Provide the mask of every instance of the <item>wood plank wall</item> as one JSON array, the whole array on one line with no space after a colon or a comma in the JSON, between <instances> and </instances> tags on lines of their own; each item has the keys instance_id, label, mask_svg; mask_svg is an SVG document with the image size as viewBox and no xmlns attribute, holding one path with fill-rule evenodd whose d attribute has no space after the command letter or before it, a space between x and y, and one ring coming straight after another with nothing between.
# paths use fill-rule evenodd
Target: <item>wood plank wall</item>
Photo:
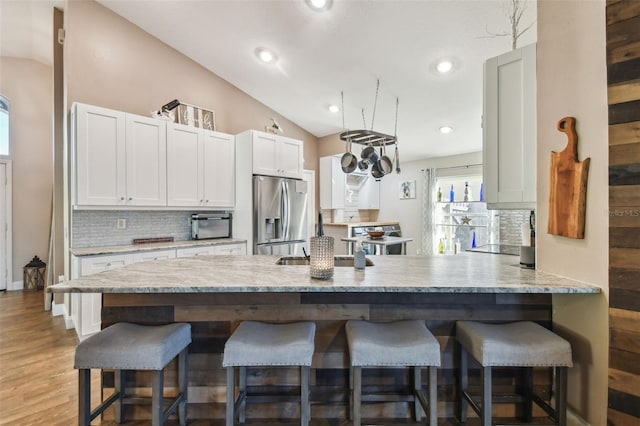
<instances>
[{"instance_id":1,"label":"wood plank wall","mask_svg":"<svg viewBox=\"0 0 640 426\"><path fill-rule=\"evenodd\" d=\"M609 316L610 326L609 360L608 426L640 425L640 0L608 0L606 5L609 131L609 276L610 302Z\"/></svg>"},{"instance_id":2,"label":"wood plank wall","mask_svg":"<svg viewBox=\"0 0 640 426\"><path fill-rule=\"evenodd\" d=\"M312 416L316 418L347 419L348 357L344 324L349 319L389 320L422 319L441 343L442 365L438 372L438 411L440 417L453 418L457 399L456 379L458 360L455 339L455 320L462 319L488 321L533 320L547 327L551 327L551 296L530 294L352 294L321 293L309 294L280 294L159 294L127 295L105 294L103 301L103 328L117 321L159 324L177 321L191 322L193 342L190 348L189 369L189 417L193 419L224 418L225 373L221 366L224 344L240 321L249 319L276 322L311 320L316 322L315 353L312 368L313 401ZM292 369L250 369L248 383L254 385L275 384L283 388L299 383L297 371ZM298 416L298 404L249 404L247 416L254 419L294 418ZM409 376L403 370L371 369L363 373L363 384L375 387L384 384L409 385ZM406 418L410 411L405 403L366 405L364 418ZM494 386L501 391L512 390L516 383L516 369L498 369L494 373ZM547 399L550 394L551 370L535 369L536 390ZM151 378L143 374L136 378L127 378L127 388L147 388ZM148 406L130 407L126 415L141 419L149 418ZM501 405L495 409L500 416L513 417L516 413L514 406ZM471 385L479 385L479 369L471 377ZM174 383L175 377L170 367L166 383ZM535 416L542 416L542 412L536 407ZM106 375L106 385L112 379Z\"/></svg>"}]
</instances>

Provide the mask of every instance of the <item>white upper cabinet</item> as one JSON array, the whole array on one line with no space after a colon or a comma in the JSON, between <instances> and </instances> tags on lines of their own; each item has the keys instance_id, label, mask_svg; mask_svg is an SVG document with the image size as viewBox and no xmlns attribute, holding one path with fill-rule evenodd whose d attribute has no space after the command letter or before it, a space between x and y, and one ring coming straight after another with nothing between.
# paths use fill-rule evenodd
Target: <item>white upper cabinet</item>
<instances>
[{"instance_id":1,"label":"white upper cabinet","mask_svg":"<svg viewBox=\"0 0 640 426\"><path fill-rule=\"evenodd\" d=\"M168 188L168 204L172 206L204 207L211 208L233 208L235 204L235 141L233 136L221 133L199 129L183 125L170 123L167 128L167 143L168 157L167 166Z\"/></svg>"},{"instance_id":2,"label":"white upper cabinet","mask_svg":"<svg viewBox=\"0 0 640 426\"><path fill-rule=\"evenodd\" d=\"M171 123L167 127L167 152L168 204L176 206L200 206L204 205L203 190L203 164L202 143L203 135L200 129L184 125Z\"/></svg>"},{"instance_id":3,"label":"white upper cabinet","mask_svg":"<svg viewBox=\"0 0 640 426\"><path fill-rule=\"evenodd\" d=\"M165 122L154 119L83 104L75 104L72 117L75 124L73 128L74 154L73 160L76 194L74 206L166 206L166 137Z\"/></svg>"},{"instance_id":4,"label":"white upper cabinet","mask_svg":"<svg viewBox=\"0 0 640 426\"><path fill-rule=\"evenodd\" d=\"M206 207L229 208L235 207L235 138L231 135L216 132L204 131L203 146L204 174L203 179L204 203Z\"/></svg>"},{"instance_id":5,"label":"white upper cabinet","mask_svg":"<svg viewBox=\"0 0 640 426\"><path fill-rule=\"evenodd\" d=\"M127 205L138 206L165 206L167 202L166 177L166 123L156 119L129 114L126 114L126 171Z\"/></svg>"},{"instance_id":6,"label":"white upper cabinet","mask_svg":"<svg viewBox=\"0 0 640 426\"><path fill-rule=\"evenodd\" d=\"M252 146L253 168L252 167L253 174L302 179L303 175L303 143L302 141L264 132L254 131L249 131L241 135L250 135Z\"/></svg>"},{"instance_id":7,"label":"white upper cabinet","mask_svg":"<svg viewBox=\"0 0 640 426\"><path fill-rule=\"evenodd\" d=\"M76 208L115 207L194 207L210 209L235 208L235 140L233 136L225 134L89 105L75 103L72 112L72 126L73 155L71 164L72 170L72 203Z\"/></svg>"},{"instance_id":8,"label":"white upper cabinet","mask_svg":"<svg viewBox=\"0 0 640 426\"><path fill-rule=\"evenodd\" d=\"M486 201L490 209L518 208L527 209L535 208L536 198L536 146L537 142L536 119L536 45L533 44L487 60L484 67L483 136L483 175Z\"/></svg>"},{"instance_id":9,"label":"white upper cabinet","mask_svg":"<svg viewBox=\"0 0 640 426\"><path fill-rule=\"evenodd\" d=\"M125 113L83 104L75 104L72 114L72 122L76 124L72 128L72 138L75 142L73 153L73 160L75 167L76 195L74 205L95 205L112 206L125 205L126 195L126 186Z\"/></svg>"}]
</instances>

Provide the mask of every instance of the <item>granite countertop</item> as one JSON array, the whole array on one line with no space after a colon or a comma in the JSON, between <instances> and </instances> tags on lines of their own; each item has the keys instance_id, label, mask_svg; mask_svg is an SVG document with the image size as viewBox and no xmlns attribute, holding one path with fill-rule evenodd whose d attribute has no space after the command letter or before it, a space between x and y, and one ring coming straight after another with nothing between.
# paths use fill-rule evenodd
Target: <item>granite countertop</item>
<instances>
[{"instance_id":1,"label":"granite countertop","mask_svg":"<svg viewBox=\"0 0 640 426\"><path fill-rule=\"evenodd\" d=\"M76 248L71 248L70 253L75 256L90 256L108 254L151 251L166 249L185 248L200 246L223 245L242 243L246 243L247 240L230 238L222 238L218 239L190 240L167 242L142 244L98 247Z\"/></svg>"},{"instance_id":2,"label":"granite countertop","mask_svg":"<svg viewBox=\"0 0 640 426\"><path fill-rule=\"evenodd\" d=\"M379 221L375 222L358 222L336 223L324 223L323 226L343 226L350 227L377 226L381 226L396 225L400 222L396 221Z\"/></svg>"},{"instance_id":3,"label":"granite countertop","mask_svg":"<svg viewBox=\"0 0 640 426\"><path fill-rule=\"evenodd\" d=\"M200 256L137 263L47 287L54 293L76 292L99 293L189 293L270 292L366 292L487 293L600 293L600 288L594 285L532 270L521 269L512 256L471 253L462 253L455 255L411 256L369 256L374 264L361 271L349 266L335 267L333 279L319 280L310 278L308 265L288 266L276 265L277 256Z\"/></svg>"}]
</instances>

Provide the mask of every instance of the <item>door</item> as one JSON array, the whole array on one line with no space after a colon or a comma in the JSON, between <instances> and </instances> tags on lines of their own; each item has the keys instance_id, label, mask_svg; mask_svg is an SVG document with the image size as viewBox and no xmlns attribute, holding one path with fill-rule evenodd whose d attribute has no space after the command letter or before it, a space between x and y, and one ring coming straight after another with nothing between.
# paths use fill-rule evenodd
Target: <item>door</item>
<instances>
[{"instance_id":1,"label":"door","mask_svg":"<svg viewBox=\"0 0 640 426\"><path fill-rule=\"evenodd\" d=\"M202 205L203 199L202 178L202 157L201 130L177 124L167 124L167 172L168 206L186 206L193 207Z\"/></svg>"},{"instance_id":2,"label":"door","mask_svg":"<svg viewBox=\"0 0 640 426\"><path fill-rule=\"evenodd\" d=\"M301 141L287 138L279 137L278 141L279 155L278 153L279 166L279 170L284 177L300 179L303 177L303 145Z\"/></svg>"},{"instance_id":3,"label":"door","mask_svg":"<svg viewBox=\"0 0 640 426\"><path fill-rule=\"evenodd\" d=\"M203 137L203 148L204 164L203 168L204 178L204 203L207 207L228 208L233 208L235 204L235 140L233 136L215 132L205 131Z\"/></svg>"},{"instance_id":4,"label":"door","mask_svg":"<svg viewBox=\"0 0 640 426\"><path fill-rule=\"evenodd\" d=\"M128 114L126 114L126 167L127 197L126 204L133 206L166 206L166 123L156 119Z\"/></svg>"},{"instance_id":5,"label":"door","mask_svg":"<svg viewBox=\"0 0 640 426\"><path fill-rule=\"evenodd\" d=\"M307 204L308 182L299 180L283 180L284 195L283 210L283 222L284 232L283 239L289 241L302 241L306 240L308 236L307 227Z\"/></svg>"},{"instance_id":6,"label":"door","mask_svg":"<svg viewBox=\"0 0 640 426\"><path fill-rule=\"evenodd\" d=\"M76 104L75 115L75 146L77 201L77 205L102 205L107 206L124 205L126 189L125 184L126 175L125 164L125 113L98 107L82 104Z\"/></svg>"},{"instance_id":7,"label":"door","mask_svg":"<svg viewBox=\"0 0 640 426\"><path fill-rule=\"evenodd\" d=\"M282 241L283 237L283 211L283 200L282 195L283 191L284 179L261 176L255 176L253 180L254 188L254 240L256 245L266 243Z\"/></svg>"},{"instance_id":8,"label":"door","mask_svg":"<svg viewBox=\"0 0 640 426\"><path fill-rule=\"evenodd\" d=\"M253 132L252 141L253 163L253 173L260 175L280 175L281 173L278 166L279 163L277 146L278 142L276 135L258 132Z\"/></svg>"}]
</instances>

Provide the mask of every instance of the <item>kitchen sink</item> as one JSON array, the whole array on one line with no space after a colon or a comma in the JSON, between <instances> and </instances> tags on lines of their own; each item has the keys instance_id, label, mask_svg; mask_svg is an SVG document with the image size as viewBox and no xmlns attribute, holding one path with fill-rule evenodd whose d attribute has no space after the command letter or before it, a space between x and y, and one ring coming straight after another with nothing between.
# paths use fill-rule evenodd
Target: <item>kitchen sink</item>
<instances>
[{"instance_id":1,"label":"kitchen sink","mask_svg":"<svg viewBox=\"0 0 640 426\"><path fill-rule=\"evenodd\" d=\"M307 258L303 256L284 256L277 259L276 265L309 265L309 262ZM354 261L353 256L334 256L334 267L354 267ZM365 266L374 266L374 263L368 258L366 258Z\"/></svg>"}]
</instances>

